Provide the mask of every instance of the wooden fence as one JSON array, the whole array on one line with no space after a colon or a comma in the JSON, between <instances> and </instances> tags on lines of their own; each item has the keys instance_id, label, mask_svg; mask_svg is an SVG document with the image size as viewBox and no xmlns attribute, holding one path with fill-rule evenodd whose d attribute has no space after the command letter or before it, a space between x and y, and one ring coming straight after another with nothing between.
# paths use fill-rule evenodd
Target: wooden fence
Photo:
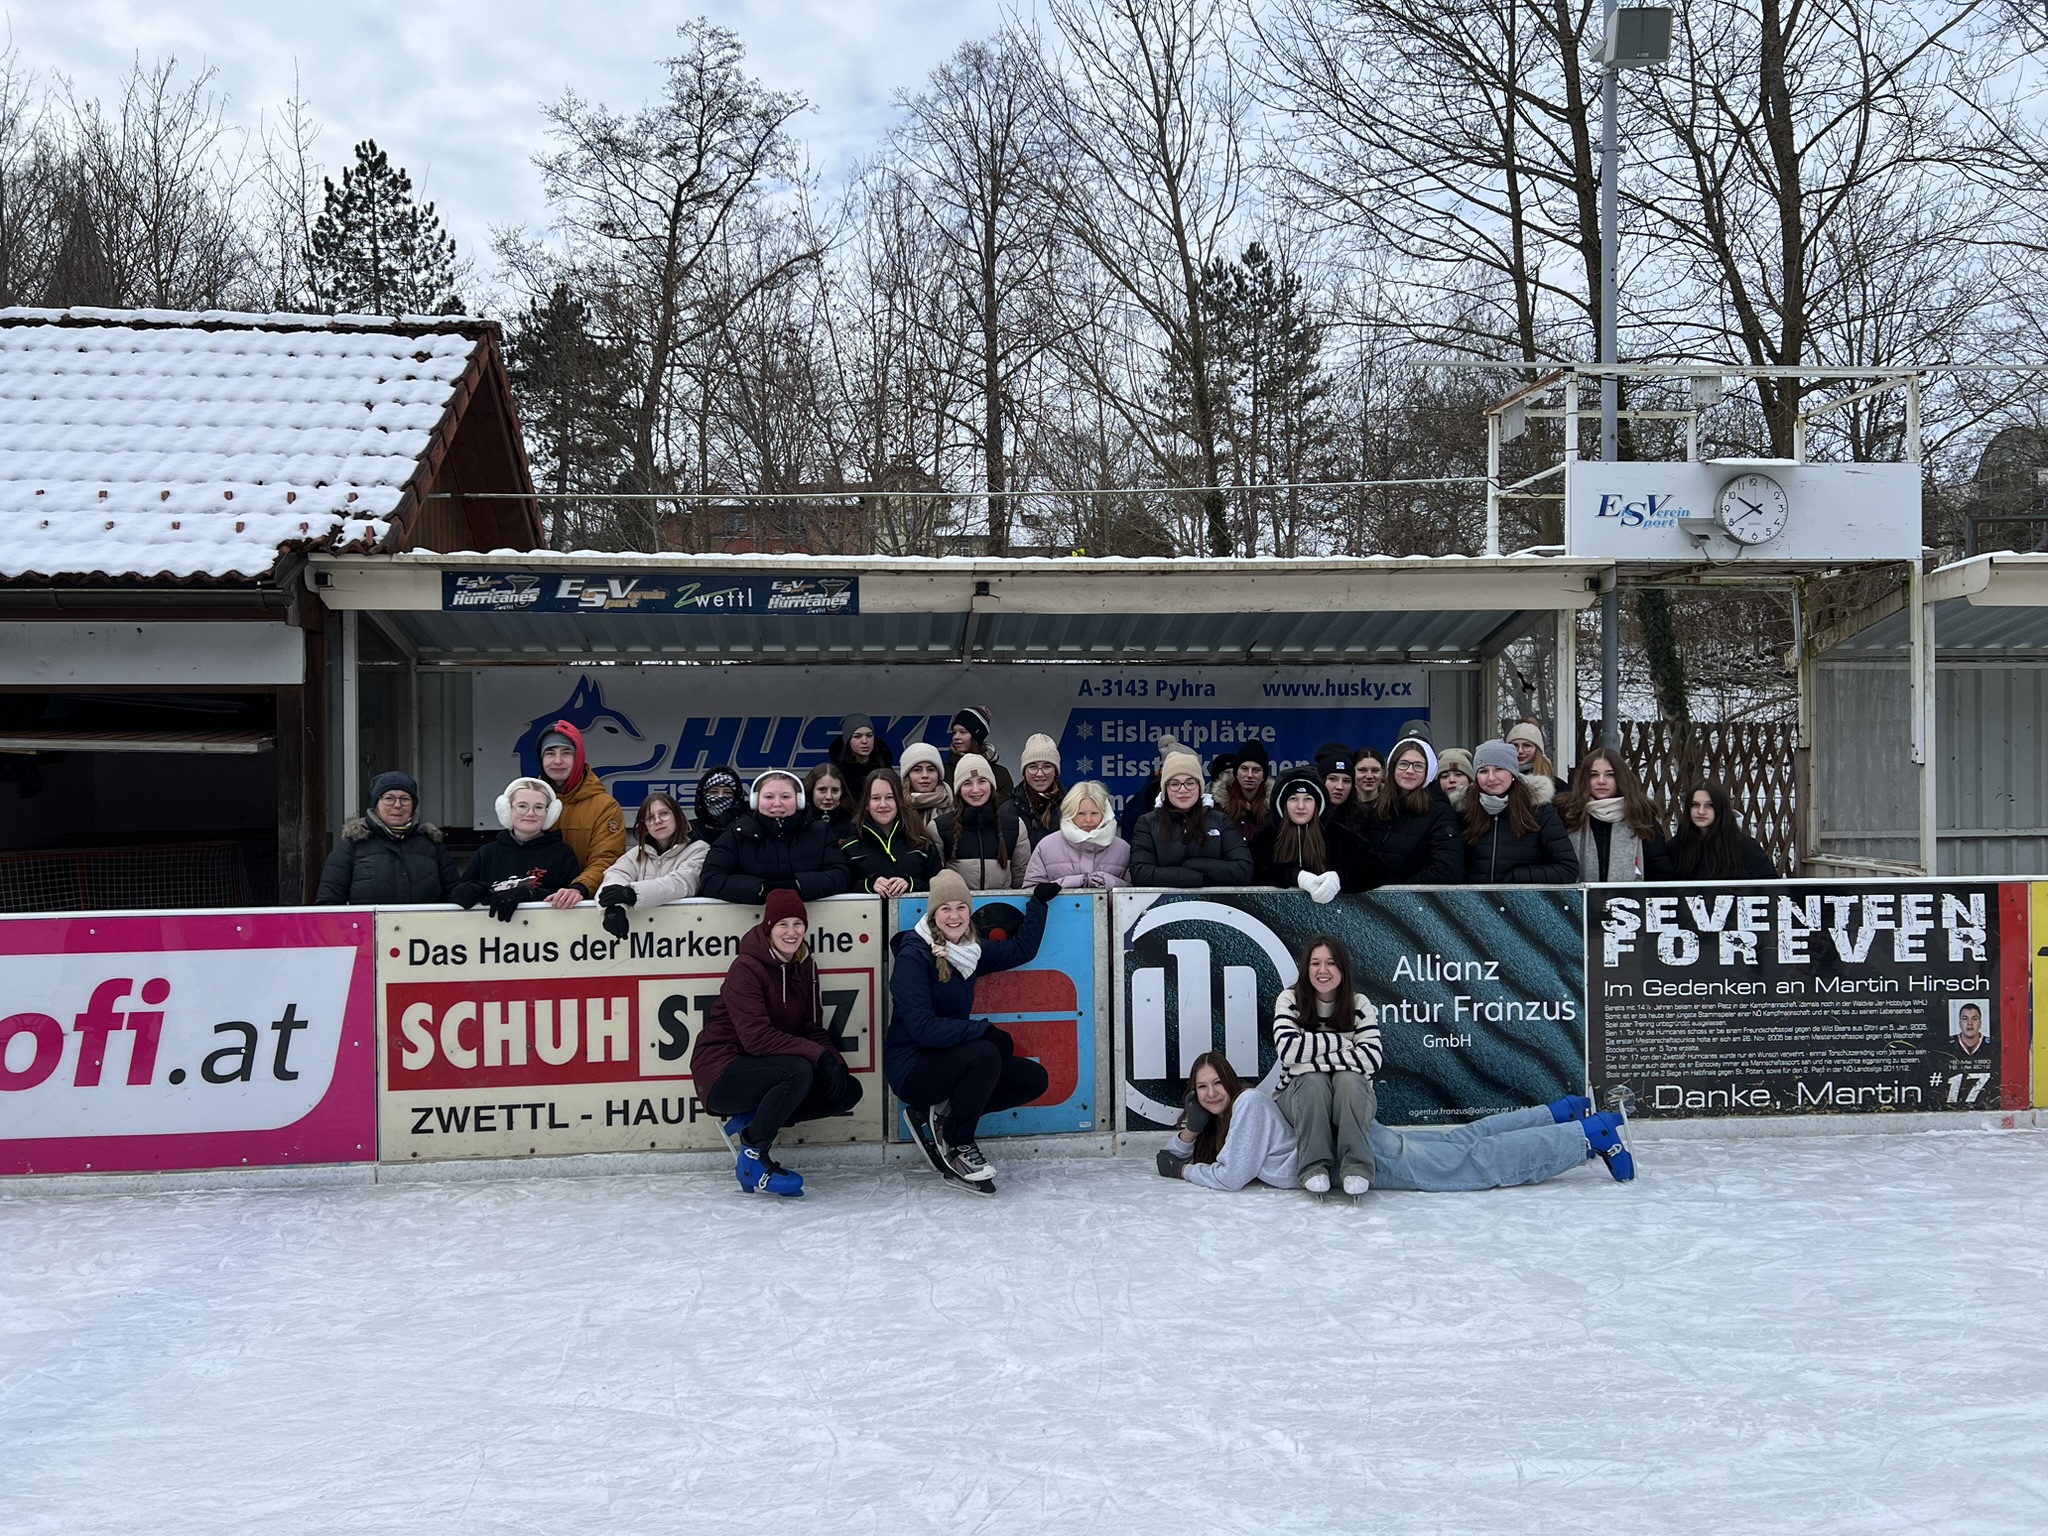
<instances>
[{"instance_id":1,"label":"wooden fence","mask_svg":"<svg viewBox=\"0 0 2048 1536\"><path fill-rule=\"evenodd\" d=\"M1789 721L1674 722L1664 721L1621 721L1618 749L1673 826L1686 791L1701 782L1715 781L1727 788L1747 831L1765 847L1782 876L1799 872L1799 792L1795 770L1796 725ZM1600 722L1580 721L1579 761L1600 744Z\"/></svg>"}]
</instances>

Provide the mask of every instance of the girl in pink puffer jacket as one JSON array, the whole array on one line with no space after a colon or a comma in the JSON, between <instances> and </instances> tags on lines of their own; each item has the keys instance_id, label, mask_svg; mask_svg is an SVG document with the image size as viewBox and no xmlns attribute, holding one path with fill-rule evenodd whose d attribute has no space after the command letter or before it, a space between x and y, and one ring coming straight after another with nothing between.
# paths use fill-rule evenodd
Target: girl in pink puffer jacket
<instances>
[{"instance_id":1,"label":"girl in pink puffer jacket","mask_svg":"<svg viewBox=\"0 0 2048 1536\"><path fill-rule=\"evenodd\" d=\"M1061 824L1056 834L1042 837L1032 852L1023 883L1025 888L1050 880L1067 890L1108 890L1129 884L1130 845L1116 833L1111 797L1103 784L1085 781L1070 789L1061 803Z\"/></svg>"}]
</instances>

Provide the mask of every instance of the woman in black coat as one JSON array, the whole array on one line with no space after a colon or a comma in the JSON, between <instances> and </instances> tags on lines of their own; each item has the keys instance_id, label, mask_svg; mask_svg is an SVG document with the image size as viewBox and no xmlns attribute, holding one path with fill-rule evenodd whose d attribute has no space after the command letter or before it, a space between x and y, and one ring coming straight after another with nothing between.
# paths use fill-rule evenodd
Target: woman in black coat
<instances>
[{"instance_id":1,"label":"woman in black coat","mask_svg":"<svg viewBox=\"0 0 2048 1536\"><path fill-rule=\"evenodd\" d=\"M442 829L417 819L418 783L407 773L392 771L377 775L369 786L369 813L345 822L341 837L323 869L315 900L320 904L414 904L446 902L458 881L454 860L444 844Z\"/></svg>"},{"instance_id":2,"label":"woman in black coat","mask_svg":"<svg viewBox=\"0 0 2048 1536\"><path fill-rule=\"evenodd\" d=\"M770 769L755 780L750 797L750 809L740 814L713 846L707 858L700 890L704 895L732 902L758 904L774 889L793 889L807 901L847 892L851 884L851 869L825 821L805 814L802 785L788 770Z\"/></svg>"},{"instance_id":3,"label":"woman in black coat","mask_svg":"<svg viewBox=\"0 0 2048 1536\"><path fill-rule=\"evenodd\" d=\"M1364 839L1331 816L1320 775L1311 767L1283 773L1275 790L1271 817L1250 844L1257 884L1307 891L1317 903L1326 903L1338 893L1370 890L1385 881L1382 869Z\"/></svg>"},{"instance_id":4,"label":"woman in black coat","mask_svg":"<svg viewBox=\"0 0 2048 1536\"><path fill-rule=\"evenodd\" d=\"M1200 760L1190 753L1178 752L1168 755L1161 769L1163 794L1159 805L1137 821L1132 839L1131 877L1133 885L1183 887L1246 885L1252 883L1255 865L1234 824L1222 813L1202 803L1203 787Z\"/></svg>"},{"instance_id":5,"label":"woman in black coat","mask_svg":"<svg viewBox=\"0 0 2048 1536\"><path fill-rule=\"evenodd\" d=\"M1457 813L1447 798L1431 791L1429 756L1421 743L1410 740L1397 746L1378 796L1365 815L1364 836L1384 868L1383 883L1435 885L1462 884L1465 879L1465 849L1461 839Z\"/></svg>"},{"instance_id":6,"label":"woman in black coat","mask_svg":"<svg viewBox=\"0 0 2048 1536\"><path fill-rule=\"evenodd\" d=\"M1711 783L1696 787L1687 795L1682 819L1663 859L1653 850L1649 856L1652 879L1713 882L1769 880L1781 878L1766 849L1743 829L1725 787Z\"/></svg>"},{"instance_id":7,"label":"woman in black coat","mask_svg":"<svg viewBox=\"0 0 2048 1536\"><path fill-rule=\"evenodd\" d=\"M847 785L857 793L869 774L878 768L889 768L895 765L894 753L888 742L880 736L871 717L857 713L844 716L840 722L841 732L827 747L828 760L844 774Z\"/></svg>"},{"instance_id":8,"label":"woman in black coat","mask_svg":"<svg viewBox=\"0 0 2048 1536\"><path fill-rule=\"evenodd\" d=\"M852 868L853 890L890 898L928 890L931 881L944 866L941 849L921 816L912 807L900 776L890 767L873 770L866 781L866 797L849 836L840 844Z\"/></svg>"},{"instance_id":9,"label":"woman in black coat","mask_svg":"<svg viewBox=\"0 0 2048 1536\"><path fill-rule=\"evenodd\" d=\"M1514 748L1498 738L1483 744L1474 754L1475 781L1466 791L1464 806L1465 876L1469 884L1577 884L1580 867L1572 843L1554 808L1548 803L1556 789L1546 778L1535 781L1539 788L1532 792L1531 782L1521 774Z\"/></svg>"}]
</instances>

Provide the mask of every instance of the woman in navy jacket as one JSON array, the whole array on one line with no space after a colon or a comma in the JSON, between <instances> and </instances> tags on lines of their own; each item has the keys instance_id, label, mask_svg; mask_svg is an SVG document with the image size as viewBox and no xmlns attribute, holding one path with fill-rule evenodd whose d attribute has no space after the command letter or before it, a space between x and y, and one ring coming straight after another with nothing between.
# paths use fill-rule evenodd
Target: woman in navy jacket
<instances>
[{"instance_id":1,"label":"woman in navy jacket","mask_svg":"<svg viewBox=\"0 0 2048 1536\"><path fill-rule=\"evenodd\" d=\"M972 1015L975 976L1020 967L1036 957L1051 899L1060 889L1049 881L1035 887L1018 931L1012 939L976 938L969 890L959 874L943 869L931 882L928 911L918 924L892 938L891 1015L885 1036L884 1069L926 1156L949 1183L976 1193L994 1194L993 1171L975 1142L981 1116L1031 1102L1047 1092L1049 1075L1037 1061L1017 1055L1008 1033Z\"/></svg>"}]
</instances>

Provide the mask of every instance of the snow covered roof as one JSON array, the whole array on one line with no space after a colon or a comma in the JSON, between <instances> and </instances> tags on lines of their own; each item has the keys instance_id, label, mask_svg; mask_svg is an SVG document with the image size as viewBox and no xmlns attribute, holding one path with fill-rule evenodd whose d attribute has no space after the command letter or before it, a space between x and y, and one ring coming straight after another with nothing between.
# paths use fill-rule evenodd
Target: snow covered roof
<instances>
[{"instance_id":1,"label":"snow covered roof","mask_svg":"<svg viewBox=\"0 0 2048 1536\"><path fill-rule=\"evenodd\" d=\"M80 310L0 309L0 577L255 578L269 572L286 550L309 548L361 551L393 548L421 503L487 357L495 367L494 331L487 323L439 317L388 318Z\"/></svg>"}]
</instances>

